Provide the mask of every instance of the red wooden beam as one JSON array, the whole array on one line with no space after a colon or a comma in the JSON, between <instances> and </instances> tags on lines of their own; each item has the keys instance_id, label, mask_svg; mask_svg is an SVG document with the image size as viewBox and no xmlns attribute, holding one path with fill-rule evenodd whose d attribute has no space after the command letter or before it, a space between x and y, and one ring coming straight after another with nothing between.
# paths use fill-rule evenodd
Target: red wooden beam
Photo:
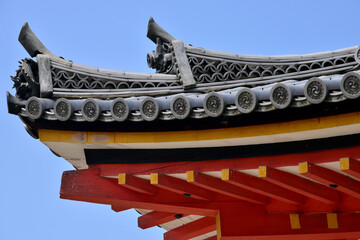
<instances>
[{"instance_id":1,"label":"red wooden beam","mask_svg":"<svg viewBox=\"0 0 360 240\"><path fill-rule=\"evenodd\" d=\"M247 201L258 204L267 204L270 200L264 196L244 189L225 182L220 179L198 172L189 171L187 174L187 180L192 183L196 185L221 194L245 201Z\"/></svg>"},{"instance_id":2,"label":"red wooden beam","mask_svg":"<svg viewBox=\"0 0 360 240\"><path fill-rule=\"evenodd\" d=\"M118 205L131 208L138 208L166 212L179 212L183 214L192 214L206 216L217 216L218 210L213 208L209 208L209 204L177 195L167 191L160 189L156 195L151 196L138 193L118 185L116 179L107 179L99 176L99 169L88 169L86 170L81 170L67 171L63 173L60 192L60 197L66 199L113 205Z\"/></svg>"},{"instance_id":3,"label":"red wooden beam","mask_svg":"<svg viewBox=\"0 0 360 240\"><path fill-rule=\"evenodd\" d=\"M292 204L304 204L304 198L302 195L264 180L241 172L229 169L222 169L222 180L223 180L232 184L268 197Z\"/></svg>"},{"instance_id":4,"label":"red wooden beam","mask_svg":"<svg viewBox=\"0 0 360 240\"><path fill-rule=\"evenodd\" d=\"M212 237L204 239L206 240L218 240L217 237L218 236L214 236Z\"/></svg>"},{"instance_id":5,"label":"red wooden beam","mask_svg":"<svg viewBox=\"0 0 360 240\"><path fill-rule=\"evenodd\" d=\"M186 214L180 214L164 212L152 211L154 212L151 212L139 217L138 220L138 226L143 229L145 229L159 225L187 216Z\"/></svg>"},{"instance_id":6,"label":"red wooden beam","mask_svg":"<svg viewBox=\"0 0 360 240\"><path fill-rule=\"evenodd\" d=\"M118 212L124 211L132 208L129 208L131 207L116 205L112 205L111 208L113 211Z\"/></svg>"},{"instance_id":7,"label":"red wooden beam","mask_svg":"<svg viewBox=\"0 0 360 240\"><path fill-rule=\"evenodd\" d=\"M335 213L327 214L323 213L301 214L269 214L257 205L229 203L220 208L221 232L221 239L264 239L268 240L287 239L309 239L313 240L324 239L340 239L352 237L360 237L360 213Z\"/></svg>"},{"instance_id":8,"label":"red wooden beam","mask_svg":"<svg viewBox=\"0 0 360 240\"><path fill-rule=\"evenodd\" d=\"M322 185L287 172L283 171L267 166L259 166L259 177L261 177L265 180L298 193L317 200L327 204L335 204L339 202L339 193L334 190Z\"/></svg>"},{"instance_id":9,"label":"red wooden beam","mask_svg":"<svg viewBox=\"0 0 360 240\"><path fill-rule=\"evenodd\" d=\"M216 199L214 197L215 193L211 191L205 189L194 185L183 180L176 178L164 175L156 175L157 177L157 181L155 181L151 184L155 184L155 186L174 192L182 195L186 194L190 194L190 197L195 198L201 200L212 200Z\"/></svg>"},{"instance_id":10,"label":"red wooden beam","mask_svg":"<svg viewBox=\"0 0 360 240\"><path fill-rule=\"evenodd\" d=\"M308 162L304 162L299 164L299 170L301 174L316 181L320 182L326 185L331 186L335 188L340 191L350 195L356 198L360 199L360 182L350 177L320 166Z\"/></svg>"},{"instance_id":11,"label":"red wooden beam","mask_svg":"<svg viewBox=\"0 0 360 240\"><path fill-rule=\"evenodd\" d=\"M122 173L118 174L118 181L119 185L140 193L152 195L156 194L158 189L150 184L148 180L142 179L125 173Z\"/></svg>"},{"instance_id":12,"label":"red wooden beam","mask_svg":"<svg viewBox=\"0 0 360 240\"><path fill-rule=\"evenodd\" d=\"M360 179L360 161L358 161L352 158L341 158L340 161L340 169L346 173L355 177L359 179Z\"/></svg>"},{"instance_id":13,"label":"red wooden beam","mask_svg":"<svg viewBox=\"0 0 360 240\"><path fill-rule=\"evenodd\" d=\"M211 217L205 217L200 219L189 223L177 228L173 229L169 231L164 234L164 240L185 240L193 238L213 231L216 230L216 223L215 218Z\"/></svg>"}]
</instances>

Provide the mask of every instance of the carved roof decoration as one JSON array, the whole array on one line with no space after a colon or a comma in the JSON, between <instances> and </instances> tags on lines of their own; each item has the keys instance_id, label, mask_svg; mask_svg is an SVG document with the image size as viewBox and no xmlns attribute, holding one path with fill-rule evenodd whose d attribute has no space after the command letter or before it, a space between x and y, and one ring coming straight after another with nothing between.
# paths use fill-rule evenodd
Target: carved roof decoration
<instances>
[{"instance_id":1,"label":"carved roof decoration","mask_svg":"<svg viewBox=\"0 0 360 240\"><path fill-rule=\"evenodd\" d=\"M104 69L77 64L58 57L48 50L25 23L18 39L32 57L36 57L36 61L28 58L21 61L16 76L12 77L16 91L15 97L8 93L8 104L9 112L33 120L39 119L67 121L109 122L118 121L153 121L158 119L165 120L227 116L234 116L255 111L264 112L293 107L303 107L324 102L339 102L348 99L357 99L360 95L360 50L359 46L333 51L301 55L270 56L242 55L203 49L187 45L173 37L150 18L147 35L156 45L155 51L147 55L148 67L156 69L156 73L136 73Z\"/></svg>"}]
</instances>

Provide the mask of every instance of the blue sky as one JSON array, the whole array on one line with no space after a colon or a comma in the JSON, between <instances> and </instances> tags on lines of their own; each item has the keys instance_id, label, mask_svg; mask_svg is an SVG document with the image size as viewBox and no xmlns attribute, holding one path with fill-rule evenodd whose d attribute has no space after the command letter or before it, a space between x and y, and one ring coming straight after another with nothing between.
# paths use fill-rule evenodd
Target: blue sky
<instances>
[{"instance_id":1,"label":"blue sky","mask_svg":"<svg viewBox=\"0 0 360 240\"><path fill-rule=\"evenodd\" d=\"M62 172L74 168L64 160L55 156L40 142L31 138L24 129L21 121L16 116L7 114L5 91L15 94L9 75L14 75L18 65L17 61L29 56L17 40L23 22L28 21L32 29L50 51L74 62L98 67L139 72L155 72L147 67L146 54L156 47L146 36L147 23L150 15L165 29L175 37L195 46L211 49L246 54L278 55L283 54L302 54L344 48L360 44L360 1L345 0L341 1L322 0L316 1L173 1L26 1L0 0L0 47L1 51L0 64L0 109L1 129L0 148L2 154L0 160L0 239L158 239L162 239L163 230L157 227L143 231L137 227L137 213L133 210L117 213L113 212L109 206L64 200L58 199Z\"/></svg>"}]
</instances>

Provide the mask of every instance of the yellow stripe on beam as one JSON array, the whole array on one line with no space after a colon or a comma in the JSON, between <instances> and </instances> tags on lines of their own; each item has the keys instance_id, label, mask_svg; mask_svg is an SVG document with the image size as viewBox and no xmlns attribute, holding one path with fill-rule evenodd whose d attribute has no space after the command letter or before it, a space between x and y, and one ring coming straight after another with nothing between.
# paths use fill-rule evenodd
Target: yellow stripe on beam
<instances>
[{"instance_id":1,"label":"yellow stripe on beam","mask_svg":"<svg viewBox=\"0 0 360 240\"><path fill-rule=\"evenodd\" d=\"M187 176L187 182L194 182L194 171L188 171L186 172Z\"/></svg>"},{"instance_id":2,"label":"yellow stripe on beam","mask_svg":"<svg viewBox=\"0 0 360 240\"><path fill-rule=\"evenodd\" d=\"M328 228L331 229L337 229L339 228L338 224L337 215L336 213L328 213L327 216L327 220Z\"/></svg>"},{"instance_id":3,"label":"yellow stripe on beam","mask_svg":"<svg viewBox=\"0 0 360 240\"><path fill-rule=\"evenodd\" d=\"M228 169L222 169L222 180L226 181L229 180L229 176L230 170Z\"/></svg>"},{"instance_id":4,"label":"yellow stripe on beam","mask_svg":"<svg viewBox=\"0 0 360 240\"><path fill-rule=\"evenodd\" d=\"M222 235L221 234L221 226L220 215L220 211L219 211L216 217L216 224L217 236L217 240L220 240Z\"/></svg>"},{"instance_id":5,"label":"yellow stripe on beam","mask_svg":"<svg viewBox=\"0 0 360 240\"><path fill-rule=\"evenodd\" d=\"M126 173L122 173L118 174L118 184L122 185L120 184L126 184Z\"/></svg>"},{"instance_id":6,"label":"yellow stripe on beam","mask_svg":"<svg viewBox=\"0 0 360 240\"><path fill-rule=\"evenodd\" d=\"M291 229L301 229L300 221L299 219L299 215L297 214L289 214L290 219Z\"/></svg>"},{"instance_id":7,"label":"yellow stripe on beam","mask_svg":"<svg viewBox=\"0 0 360 240\"><path fill-rule=\"evenodd\" d=\"M266 166L259 166L258 171L259 169L259 177L266 177Z\"/></svg>"},{"instance_id":8,"label":"yellow stripe on beam","mask_svg":"<svg viewBox=\"0 0 360 240\"><path fill-rule=\"evenodd\" d=\"M151 173L150 176L150 180L151 184L158 184L158 173Z\"/></svg>"},{"instance_id":9,"label":"yellow stripe on beam","mask_svg":"<svg viewBox=\"0 0 360 240\"><path fill-rule=\"evenodd\" d=\"M350 165L349 158L341 158L340 161L340 169L343 171L349 170L350 169Z\"/></svg>"},{"instance_id":10,"label":"yellow stripe on beam","mask_svg":"<svg viewBox=\"0 0 360 240\"><path fill-rule=\"evenodd\" d=\"M39 129L39 137L41 141L48 142L65 142L88 143L146 143L169 142L200 141L234 138L239 138L254 137L270 135L323 129L360 123L359 112L352 113L316 118L292 121L249 126L200 130L176 131L150 132L89 132L67 131L53 130Z\"/></svg>"},{"instance_id":11,"label":"yellow stripe on beam","mask_svg":"<svg viewBox=\"0 0 360 240\"><path fill-rule=\"evenodd\" d=\"M303 162L298 164L299 168L299 172L300 174L307 173L308 171L308 166L307 162Z\"/></svg>"}]
</instances>

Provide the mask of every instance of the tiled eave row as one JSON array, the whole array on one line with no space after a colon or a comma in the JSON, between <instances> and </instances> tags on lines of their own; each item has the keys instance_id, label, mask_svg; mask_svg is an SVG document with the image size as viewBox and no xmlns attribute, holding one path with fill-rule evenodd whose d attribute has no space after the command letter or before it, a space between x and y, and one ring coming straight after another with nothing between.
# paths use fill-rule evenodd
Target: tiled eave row
<instances>
[{"instance_id":1,"label":"tiled eave row","mask_svg":"<svg viewBox=\"0 0 360 240\"><path fill-rule=\"evenodd\" d=\"M8 95L8 101L9 105L15 104L19 105L17 114L34 120L42 118L48 120L73 121L87 121L91 122L98 121L107 122L120 121L142 121L169 120L191 118L199 119L208 117L233 116L255 112L265 112L296 107L303 107L324 102L338 102L350 99L357 99L360 95L360 71L352 71L345 74L330 75L307 79L302 81L290 80L254 87L240 87L219 91L214 91L207 93L185 93L154 97L146 96L102 99L98 98L80 98L76 99L58 98L43 98L31 97L25 102Z\"/></svg>"}]
</instances>

